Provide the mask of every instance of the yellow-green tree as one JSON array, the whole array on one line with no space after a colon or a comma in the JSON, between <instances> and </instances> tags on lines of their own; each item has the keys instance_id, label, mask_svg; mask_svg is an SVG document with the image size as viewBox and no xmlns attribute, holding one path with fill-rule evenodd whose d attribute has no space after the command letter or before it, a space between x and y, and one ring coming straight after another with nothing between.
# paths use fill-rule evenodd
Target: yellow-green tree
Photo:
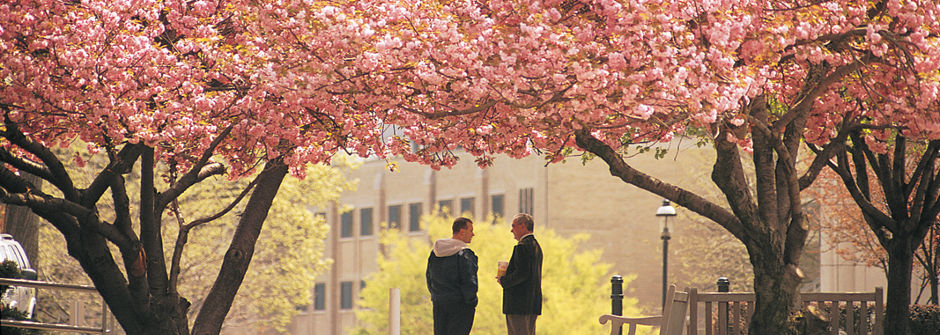
<instances>
[{"instance_id":1,"label":"yellow-green tree","mask_svg":"<svg viewBox=\"0 0 940 335\"><path fill-rule=\"evenodd\" d=\"M610 312L609 281L611 265L600 261L601 250L585 250L587 235L579 234L570 238L563 237L548 229L540 229L536 223L536 234L543 251L543 310L537 325L539 334L603 334L605 326L598 324L598 316ZM381 234L380 241L386 248L386 253L378 258L379 271L369 276L356 311L360 326L353 330L353 334L386 334L388 327L388 297L390 288L399 288L401 292L401 334L423 335L432 333L432 314L430 296L426 286L425 274L427 258L434 240L451 236L452 219L431 214L422 218L421 223L429 237L417 238L405 235L394 229L386 230ZM493 220L489 218L474 224L474 237L470 245L479 259L479 298L472 334L505 334L505 319L502 313L502 290L496 282L497 260L509 260L515 242L508 225L489 225ZM625 298L624 303L624 315L639 315L636 298ZM634 279L635 274L624 277L625 286Z\"/></svg>"},{"instance_id":2,"label":"yellow-green tree","mask_svg":"<svg viewBox=\"0 0 940 335\"><path fill-rule=\"evenodd\" d=\"M252 261L223 328L248 325L271 328L283 333L300 308L311 304L313 287L317 275L327 269L331 261L323 256L324 243L329 229L324 218L316 213L338 198L343 191L355 187L354 183L347 181L339 169L322 165L308 167L305 179L286 178L270 211L258 241ZM183 295L191 299L194 307L189 311L198 311L221 266L227 243L219 241L230 241L239 216L231 214L201 226L190 232L189 240L181 261L180 290ZM222 205L229 203L248 182L244 181L232 185L228 183L200 183L202 187L181 200L181 208L190 210L181 213L190 220L211 215ZM177 240L178 226L170 224L164 231L164 240L171 244ZM347 165L343 159L335 159L334 164Z\"/></svg>"}]
</instances>

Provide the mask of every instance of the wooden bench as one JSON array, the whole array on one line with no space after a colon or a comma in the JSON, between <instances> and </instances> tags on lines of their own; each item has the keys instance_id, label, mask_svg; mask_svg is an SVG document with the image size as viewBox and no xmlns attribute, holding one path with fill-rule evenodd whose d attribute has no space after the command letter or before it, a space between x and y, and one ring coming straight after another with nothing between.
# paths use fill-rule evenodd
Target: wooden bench
<instances>
[{"instance_id":1,"label":"wooden bench","mask_svg":"<svg viewBox=\"0 0 940 335\"><path fill-rule=\"evenodd\" d=\"M803 307L812 306L829 319L829 333L835 335L879 335L883 334L883 322L884 308L882 287L877 287L874 292L852 293L831 293L813 292L801 293ZM700 293L694 288L688 289L689 311L689 320L688 335L699 335L699 321L698 307L700 302L704 307L704 316L702 320L705 335L747 334L747 326L754 311L755 294L751 292L712 292Z\"/></svg>"},{"instance_id":2,"label":"wooden bench","mask_svg":"<svg viewBox=\"0 0 940 335\"><path fill-rule=\"evenodd\" d=\"M684 325L689 304L689 294L686 292L676 291L675 285L670 285L667 291L667 297L671 297L671 299L667 299L664 308L664 314L662 315L643 317L626 317L609 314L602 315L599 320L600 324L605 324L611 320L611 335L619 335L623 325L629 325L627 335L635 335L637 325L656 326L660 327L659 335L682 335L682 330ZM666 322L662 323L665 318Z\"/></svg>"}]
</instances>

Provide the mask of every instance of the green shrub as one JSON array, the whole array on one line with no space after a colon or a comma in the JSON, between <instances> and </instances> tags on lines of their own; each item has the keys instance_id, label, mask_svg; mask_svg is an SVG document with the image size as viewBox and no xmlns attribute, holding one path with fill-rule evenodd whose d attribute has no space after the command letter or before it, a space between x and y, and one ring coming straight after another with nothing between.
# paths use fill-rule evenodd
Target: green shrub
<instances>
[{"instance_id":1,"label":"green shrub","mask_svg":"<svg viewBox=\"0 0 940 335\"><path fill-rule=\"evenodd\" d=\"M910 305L910 324L912 335L929 335L940 334L940 306L936 305Z\"/></svg>"},{"instance_id":2,"label":"green shrub","mask_svg":"<svg viewBox=\"0 0 940 335\"><path fill-rule=\"evenodd\" d=\"M14 308L9 308L6 306L0 306L0 318L8 320L18 320L37 321L34 319L28 319L25 312L22 312ZM5 327L0 327L3 335L31 335L44 334L44 331L33 329L26 329L10 327Z\"/></svg>"},{"instance_id":3,"label":"green shrub","mask_svg":"<svg viewBox=\"0 0 940 335\"><path fill-rule=\"evenodd\" d=\"M19 278L21 273L20 272L19 267L13 260L5 260L0 265L0 278ZM0 305L0 319L15 320L23 320L36 321L36 320L27 318L25 312L22 312L14 308L10 308L5 305ZM30 329L24 329L9 327L0 327L3 335L22 335L43 334L42 331ZM0 297L4 294L9 287L9 285L0 285Z\"/></svg>"},{"instance_id":4,"label":"green shrub","mask_svg":"<svg viewBox=\"0 0 940 335\"><path fill-rule=\"evenodd\" d=\"M3 261L0 265L0 278L19 278L20 272L18 265L13 261L8 259ZM3 295L9 287L8 285L0 285L0 295Z\"/></svg>"}]
</instances>

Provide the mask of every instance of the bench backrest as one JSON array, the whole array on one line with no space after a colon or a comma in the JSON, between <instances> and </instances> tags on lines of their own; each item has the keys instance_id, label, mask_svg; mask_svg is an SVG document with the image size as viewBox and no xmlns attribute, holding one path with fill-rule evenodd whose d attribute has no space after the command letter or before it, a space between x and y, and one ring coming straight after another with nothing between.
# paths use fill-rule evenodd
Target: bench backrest
<instances>
[{"instance_id":1,"label":"bench backrest","mask_svg":"<svg viewBox=\"0 0 940 335\"><path fill-rule=\"evenodd\" d=\"M829 293L815 292L801 293L803 307L812 306L829 319L829 332L834 335L842 334L849 335L883 335L883 317L884 309L882 288L878 287L874 292L852 293ZM754 312L755 294L750 292L710 292L700 293L693 288L688 290L690 303L688 335L699 335L698 323L702 322L705 335L747 334L747 327ZM704 304L704 317L699 320L698 307Z\"/></svg>"},{"instance_id":2,"label":"bench backrest","mask_svg":"<svg viewBox=\"0 0 940 335\"><path fill-rule=\"evenodd\" d=\"M665 322L660 329L660 335L681 335L686 321L686 316L689 306L689 293L686 292L677 291L666 297L673 297L666 301L665 311L667 311L664 316Z\"/></svg>"},{"instance_id":3,"label":"bench backrest","mask_svg":"<svg viewBox=\"0 0 940 335\"><path fill-rule=\"evenodd\" d=\"M637 325L660 326L660 335L681 335L683 331L689 304L689 296L688 292L676 291L675 285L670 285L667 291L667 297L671 297L671 299L667 299L663 315L650 316L644 317L627 317L608 314L601 316L599 320L600 324L605 324L611 320L611 335L619 335L622 326L628 326L626 329L626 335L635 335Z\"/></svg>"}]
</instances>

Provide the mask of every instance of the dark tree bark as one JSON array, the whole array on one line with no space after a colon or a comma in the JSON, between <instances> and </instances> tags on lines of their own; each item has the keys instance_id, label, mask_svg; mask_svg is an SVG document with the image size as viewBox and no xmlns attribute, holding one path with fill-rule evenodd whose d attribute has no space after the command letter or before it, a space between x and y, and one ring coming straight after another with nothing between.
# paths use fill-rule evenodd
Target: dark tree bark
<instances>
[{"instance_id":1,"label":"dark tree bark","mask_svg":"<svg viewBox=\"0 0 940 335\"><path fill-rule=\"evenodd\" d=\"M910 235L905 238L894 238L886 248L888 255L888 266L887 277L888 285L886 294L885 315L885 334L910 334L909 312L913 263L913 251Z\"/></svg>"},{"instance_id":2,"label":"dark tree bark","mask_svg":"<svg viewBox=\"0 0 940 335\"><path fill-rule=\"evenodd\" d=\"M205 300L204 306L212 306L212 308L203 308L196 319L193 328L193 334L218 334L221 330L224 319L230 308L247 270L254 252L254 247L260 233L263 224L281 183L288 172L288 168L282 161L276 160L268 163L265 168L257 177L258 185L254 190L246 205L245 211L240 220L229 248L224 257L223 263L217 278Z\"/></svg>"}]
</instances>

